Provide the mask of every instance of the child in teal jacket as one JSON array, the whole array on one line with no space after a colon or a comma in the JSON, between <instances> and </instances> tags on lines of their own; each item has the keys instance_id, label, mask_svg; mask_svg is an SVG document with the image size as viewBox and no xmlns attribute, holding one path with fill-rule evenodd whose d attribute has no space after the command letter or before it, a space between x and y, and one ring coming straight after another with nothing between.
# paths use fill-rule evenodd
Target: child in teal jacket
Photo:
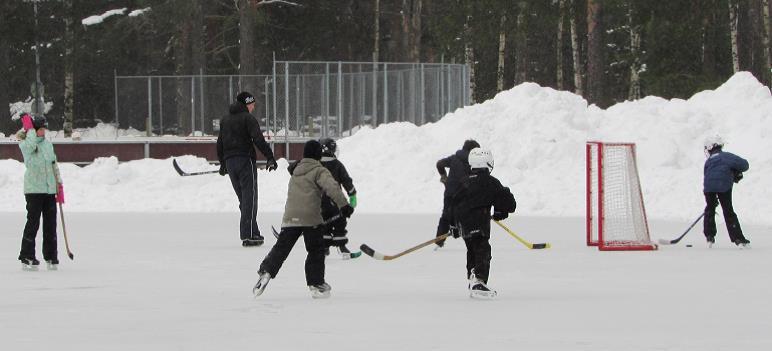
<instances>
[{"instance_id":1,"label":"child in teal jacket","mask_svg":"<svg viewBox=\"0 0 772 351\"><path fill-rule=\"evenodd\" d=\"M26 201L27 219L23 234L20 253L18 258L22 263L24 268L30 270L36 270L39 263L35 256L35 240L40 224L41 214L43 219L43 258L48 264L49 269L55 269L59 262L58 260L56 226L57 204L56 196L61 180L52 143L45 138L47 124L44 117L37 117L33 119L28 114L24 114L22 118L24 129L17 134L26 169L24 176L24 192Z\"/></svg>"}]
</instances>

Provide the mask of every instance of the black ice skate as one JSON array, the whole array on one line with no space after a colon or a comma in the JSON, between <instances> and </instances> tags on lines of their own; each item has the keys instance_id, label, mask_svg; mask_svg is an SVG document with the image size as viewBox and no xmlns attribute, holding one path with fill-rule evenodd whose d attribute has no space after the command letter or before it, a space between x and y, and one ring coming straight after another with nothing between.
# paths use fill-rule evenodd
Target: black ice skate
<instances>
[{"instance_id":1,"label":"black ice skate","mask_svg":"<svg viewBox=\"0 0 772 351\"><path fill-rule=\"evenodd\" d=\"M257 282L253 288L253 294L255 298L259 297L265 290L268 284L271 279L271 275L269 273L265 272L258 272L259 276L259 278Z\"/></svg>"},{"instance_id":2,"label":"black ice skate","mask_svg":"<svg viewBox=\"0 0 772 351\"><path fill-rule=\"evenodd\" d=\"M487 285L482 281L476 278L473 273L470 278L469 289L471 298L480 299L492 299L497 296L497 292L487 287Z\"/></svg>"},{"instance_id":3,"label":"black ice skate","mask_svg":"<svg viewBox=\"0 0 772 351\"><path fill-rule=\"evenodd\" d=\"M252 239L248 239L242 240L242 246L245 247L250 247L259 246L263 245L264 241L264 239L261 235Z\"/></svg>"},{"instance_id":4,"label":"black ice skate","mask_svg":"<svg viewBox=\"0 0 772 351\"><path fill-rule=\"evenodd\" d=\"M750 241L746 239L742 238L744 239L738 239L733 242L741 249L750 249Z\"/></svg>"},{"instance_id":5,"label":"black ice skate","mask_svg":"<svg viewBox=\"0 0 772 351\"><path fill-rule=\"evenodd\" d=\"M707 242L708 248L712 248L715 244L715 238L713 237L707 237Z\"/></svg>"},{"instance_id":6,"label":"black ice skate","mask_svg":"<svg viewBox=\"0 0 772 351\"><path fill-rule=\"evenodd\" d=\"M317 299L325 299L330 297L331 286L330 285L326 283L321 283L323 284L314 285L310 285L308 286L311 292L311 294L312 298Z\"/></svg>"},{"instance_id":7,"label":"black ice skate","mask_svg":"<svg viewBox=\"0 0 772 351\"><path fill-rule=\"evenodd\" d=\"M20 259L20 260L22 264L22 269L26 271L37 271L39 267L40 262L35 258L23 258L25 259Z\"/></svg>"},{"instance_id":8,"label":"black ice skate","mask_svg":"<svg viewBox=\"0 0 772 351\"><path fill-rule=\"evenodd\" d=\"M51 260L46 260L47 270L51 271L55 271L59 269L58 268L59 263L58 259L53 259Z\"/></svg>"}]
</instances>

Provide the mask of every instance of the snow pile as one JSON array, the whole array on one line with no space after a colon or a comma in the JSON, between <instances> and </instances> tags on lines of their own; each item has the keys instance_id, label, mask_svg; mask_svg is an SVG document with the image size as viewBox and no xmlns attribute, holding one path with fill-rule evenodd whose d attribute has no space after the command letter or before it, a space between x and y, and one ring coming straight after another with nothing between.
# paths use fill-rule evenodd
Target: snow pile
<instances>
[{"instance_id":1,"label":"snow pile","mask_svg":"<svg viewBox=\"0 0 772 351\"><path fill-rule=\"evenodd\" d=\"M134 17L139 16L151 10L150 6L146 8L140 9L131 11L128 15L130 17Z\"/></svg>"},{"instance_id":2,"label":"snow pile","mask_svg":"<svg viewBox=\"0 0 772 351\"><path fill-rule=\"evenodd\" d=\"M694 219L704 207L701 189L703 161L702 142L706 136L720 133L727 142L725 149L748 159L752 167L734 191L736 207L743 222L772 224L768 214L772 208L765 199L772 196L772 180L762 176L772 170L772 157L767 151L767 135L772 135L772 97L769 90L748 73L739 73L716 90L702 92L687 100L666 100L654 97L618 104L606 110L591 106L579 96L530 83L522 84L483 103L459 109L438 122L420 127L407 123L394 123L360 130L353 136L339 140L340 157L353 177L360 197L358 212L439 212L442 205L442 187L434 165L437 160L455 152L467 138L474 138L494 153L496 166L493 173L516 194L519 214L553 216L585 216L585 144L586 140L624 141L637 143L639 169L649 218ZM237 203L227 178L214 175L181 178L173 171L170 160L144 160L120 164L113 158L100 160L82 169L72 165L61 165L71 211L236 211ZM0 210L23 211L22 182L23 164L7 160L0 163ZM283 211L288 177L282 162L279 172L259 172L260 211ZM185 157L180 159L181 166L190 172L214 169L202 159Z\"/></svg>"},{"instance_id":3,"label":"snow pile","mask_svg":"<svg viewBox=\"0 0 772 351\"><path fill-rule=\"evenodd\" d=\"M34 102L34 98L31 97L26 100L12 103L9 104L9 112L13 120L18 120L23 112L31 113L32 109L32 105ZM44 113L48 113L53 107L53 102L49 101L44 103Z\"/></svg>"},{"instance_id":4,"label":"snow pile","mask_svg":"<svg viewBox=\"0 0 772 351\"><path fill-rule=\"evenodd\" d=\"M106 19L111 16L118 15L123 15L127 10L127 8L122 8L120 9L116 9L107 11L100 15L94 15L86 18L81 21L82 25L87 26L103 23L102 22Z\"/></svg>"}]
</instances>

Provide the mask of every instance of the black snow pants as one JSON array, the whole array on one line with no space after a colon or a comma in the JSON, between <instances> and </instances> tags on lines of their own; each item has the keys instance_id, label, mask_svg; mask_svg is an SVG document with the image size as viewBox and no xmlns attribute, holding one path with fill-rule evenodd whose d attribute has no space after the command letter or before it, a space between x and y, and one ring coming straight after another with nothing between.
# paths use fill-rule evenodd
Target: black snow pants
<instances>
[{"instance_id":1,"label":"black snow pants","mask_svg":"<svg viewBox=\"0 0 772 351\"><path fill-rule=\"evenodd\" d=\"M324 221L326 222L331 218L337 215L340 215L338 219L332 221L325 226L323 235L326 246L335 246L340 247L346 245L348 242L346 225L347 227L347 221L345 217L341 215L340 211L336 204L329 197L325 196L322 200L322 216Z\"/></svg>"},{"instance_id":2,"label":"black snow pants","mask_svg":"<svg viewBox=\"0 0 772 351\"><path fill-rule=\"evenodd\" d=\"M235 156L229 158L225 161L227 170L234 190L239 200L240 218L240 236L241 240L254 239L263 239L261 235L256 221L258 206L257 169L255 160L249 157L243 156Z\"/></svg>"},{"instance_id":3,"label":"black snow pants","mask_svg":"<svg viewBox=\"0 0 772 351\"><path fill-rule=\"evenodd\" d=\"M27 214L27 221L24 229L19 259L35 258L35 240L40 224L41 214L43 221L43 256L44 260L58 260L57 241L56 226L57 228L57 207L55 195L51 194L25 194Z\"/></svg>"},{"instance_id":4,"label":"black snow pants","mask_svg":"<svg viewBox=\"0 0 772 351\"><path fill-rule=\"evenodd\" d=\"M322 237L323 230L320 225L315 227L283 227L277 241L261 264L259 271L269 273L274 279L297 241L302 234L307 252L307 257L305 263L305 272L307 285L318 285L324 283L325 267L325 246Z\"/></svg>"},{"instance_id":5,"label":"black snow pants","mask_svg":"<svg viewBox=\"0 0 772 351\"><path fill-rule=\"evenodd\" d=\"M467 259L466 264L467 280L470 276L472 268L473 269L476 277L480 280L487 284L490 270L490 263L492 258L491 253L491 248L488 237L478 236L463 239L466 245L467 251Z\"/></svg>"},{"instance_id":6,"label":"black snow pants","mask_svg":"<svg viewBox=\"0 0 772 351\"><path fill-rule=\"evenodd\" d=\"M704 221L704 235L709 239L714 238L717 232L715 217L716 208L720 202L728 233L731 241L735 242L739 240L745 240L739 221L736 214L733 209L732 202L732 191L718 193L714 192L708 192L704 193L706 202Z\"/></svg>"}]
</instances>

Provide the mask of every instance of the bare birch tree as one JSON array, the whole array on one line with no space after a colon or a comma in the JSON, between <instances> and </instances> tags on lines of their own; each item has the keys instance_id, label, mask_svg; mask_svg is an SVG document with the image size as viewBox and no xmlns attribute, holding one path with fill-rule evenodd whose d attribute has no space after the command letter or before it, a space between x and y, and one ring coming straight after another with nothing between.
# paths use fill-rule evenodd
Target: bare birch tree
<instances>
[{"instance_id":1,"label":"bare birch tree","mask_svg":"<svg viewBox=\"0 0 772 351\"><path fill-rule=\"evenodd\" d=\"M601 3L597 0L587 0L587 23L588 27L587 34L587 39L588 43L587 48L587 100L591 103L599 103L603 96L604 68L602 37L603 33L602 18L601 12L602 8Z\"/></svg>"},{"instance_id":2,"label":"bare birch tree","mask_svg":"<svg viewBox=\"0 0 772 351\"><path fill-rule=\"evenodd\" d=\"M506 15L502 14L500 18L499 35L498 61L497 78L497 92L501 92L504 88L504 80L506 40Z\"/></svg>"},{"instance_id":3,"label":"bare birch tree","mask_svg":"<svg viewBox=\"0 0 772 351\"><path fill-rule=\"evenodd\" d=\"M731 51L733 72L736 73L740 71L739 53L738 46L738 25L739 5L736 0L728 0L729 12L729 25L730 29Z\"/></svg>"},{"instance_id":4,"label":"bare birch tree","mask_svg":"<svg viewBox=\"0 0 772 351\"><path fill-rule=\"evenodd\" d=\"M559 10L558 21L557 33L556 42L556 72L557 90L564 90L564 79L563 56L563 44L564 28L565 0L558 0L558 12Z\"/></svg>"},{"instance_id":5,"label":"bare birch tree","mask_svg":"<svg viewBox=\"0 0 772 351\"><path fill-rule=\"evenodd\" d=\"M579 40L574 0L569 0L569 9L571 38L572 54L574 77L575 94L582 96L584 95L584 84L583 77L584 73L583 66L581 59L581 45Z\"/></svg>"}]
</instances>

